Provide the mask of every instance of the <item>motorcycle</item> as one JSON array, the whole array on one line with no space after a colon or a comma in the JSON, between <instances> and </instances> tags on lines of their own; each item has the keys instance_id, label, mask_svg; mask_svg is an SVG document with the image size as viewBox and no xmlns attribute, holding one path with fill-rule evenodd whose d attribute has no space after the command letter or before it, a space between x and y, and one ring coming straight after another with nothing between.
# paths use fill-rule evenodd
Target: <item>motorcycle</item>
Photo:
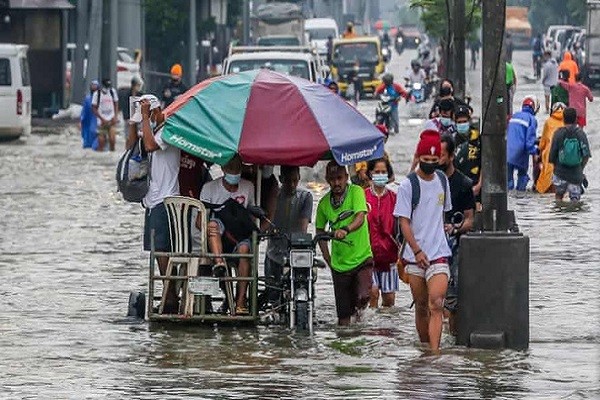
<instances>
[{"instance_id":1,"label":"motorcycle","mask_svg":"<svg viewBox=\"0 0 600 400\"><path fill-rule=\"evenodd\" d=\"M392 101L391 96L386 94L382 94L376 108L375 113L375 121L376 125L385 125L389 133L391 130L391 119Z\"/></svg>"},{"instance_id":2,"label":"motorcycle","mask_svg":"<svg viewBox=\"0 0 600 400\"><path fill-rule=\"evenodd\" d=\"M410 96L408 100L408 107L409 115L414 118L424 118L428 110L427 110L425 106L426 96L425 91L425 87L423 83L417 82L412 83L408 82L406 88Z\"/></svg>"},{"instance_id":3,"label":"motorcycle","mask_svg":"<svg viewBox=\"0 0 600 400\"><path fill-rule=\"evenodd\" d=\"M317 269L326 267L325 262L316 258L316 249L319 242L325 240L334 240L333 231L313 236L309 233L297 233L287 234L280 232L273 222L268 219L265 212L262 208L254 206L249 208L250 212L256 217L266 222L271 227L268 231L260 234L261 239L276 238L284 238L288 244L288 255L279 281L274 283L273 289L279 291L279 304L274 307L282 319L286 321L289 328L307 332L312 335L314 329L315 311L314 305L315 293L315 283L317 279ZM340 214L332 226L354 215L353 211L348 210Z\"/></svg>"}]
</instances>

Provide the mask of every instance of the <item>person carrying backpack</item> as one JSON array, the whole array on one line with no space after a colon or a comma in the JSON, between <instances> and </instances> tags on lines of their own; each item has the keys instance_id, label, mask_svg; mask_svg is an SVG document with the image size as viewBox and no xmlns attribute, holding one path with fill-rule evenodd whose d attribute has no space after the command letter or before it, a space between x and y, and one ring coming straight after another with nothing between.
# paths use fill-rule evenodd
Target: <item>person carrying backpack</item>
<instances>
[{"instance_id":1,"label":"person carrying backpack","mask_svg":"<svg viewBox=\"0 0 600 400\"><path fill-rule=\"evenodd\" d=\"M583 171L591 155L589 144L587 137L583 130L577 126L577 111L573 108L566 108L563 112L565 127L559 129L553 136L549 159L554 166L554 170L553 183L555 187L555 195L557 201L562 201L566 193L569 192L569 197L572 202L579 201L582 193L582 186L588 186Z\"/></svg>"},{"instance_id":2,"label":"person carrying backpack","mask_svg":"<svg viewBox=\"0 0 600 400\"><path fill-rule=\"evenodd\" d=\"M117 133L116 126L118 122L118 95L116 91L112 86L110 79L104 78L102 81L102 88L98 90L93 94L92 101L92 107L98 121L98 129L97 131L98 145L97 151L104 151L106 140L108 139L110 151L115 151L116 133Z\"/></svg>"},{"instance_id":3,"label":"person carrying backpack","mask_svg":"<svg viewBox=\"0 0 600 400\"><path fill-rule=\"evenodd\" d=\"M400 230L404 240L400 256L406 272L415 304L415 318L417 331L421 342L428 343L433 351L439 351L441 337L444 302L450 276L449 259L452 253L447 240L444 228L444 213L452 210L450 191L448 180L444 172L438 170L441 152L440 134L434 130L424 130L421 135L416 154L420 160L418 169L401 182L398 190L396 203L393 214L399 219Z\"/></svg>"}]
</instances>

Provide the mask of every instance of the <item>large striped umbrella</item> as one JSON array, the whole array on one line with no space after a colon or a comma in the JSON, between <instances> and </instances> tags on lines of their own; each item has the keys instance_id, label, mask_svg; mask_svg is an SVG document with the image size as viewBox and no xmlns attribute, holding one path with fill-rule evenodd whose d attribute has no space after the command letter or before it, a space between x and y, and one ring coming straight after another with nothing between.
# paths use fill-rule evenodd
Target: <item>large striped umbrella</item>
<instances>
[{"instance_id":1,"label":"large striped umbrella","mask_svg":"<svg viewBox=\"0 0 600 400\"><path fill-rule=\"evenodd\" d=\"M215 78L199 83L182 95L165 110L166 122L163 132L163 139L168 143L208 161L223 165L237 153L246 164L312 166L318 161L333 157L339 164L346 165L383 156L384 135L357 110L323 86L306 80L263 69Z\"/></svg>"}]
</instances>

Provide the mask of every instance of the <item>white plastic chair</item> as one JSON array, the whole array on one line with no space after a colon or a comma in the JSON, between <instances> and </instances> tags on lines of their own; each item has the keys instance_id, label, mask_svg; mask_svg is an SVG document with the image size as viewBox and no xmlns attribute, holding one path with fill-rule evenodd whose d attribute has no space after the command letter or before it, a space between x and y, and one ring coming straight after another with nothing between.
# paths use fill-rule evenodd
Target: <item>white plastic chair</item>
<instances>
[{"instance_id":1,"label":"white plastic chair","mask_svg":"<svg viewBox=\"0 0 600 400\"><path fill-rule=\"evenodd\" d=\"M171 277L173 273L173 268L178 265L185 265L187 276L197 276L198 272L199 256L207 253L207 212L202 202L193 198L181 196L171 196L164 199L164 203L167 211L172 248L173 253L190 254L190 257L181 256L179 257L169 257L168 266L164 277ZM192 217L194 216L193 209L196 209L201 217L200 253L197 255L192 256L193 248L192 227L196 222ZM185 279L182 289L182 298L183 302L182 307L184 315L192 316L193 311L193 306L194 296L188 292L188 283ZM173 282L169 280L164 281L161 303L159 307L159 314L163 313L164 306L168 289Z\"/></svg>"}]
</instances>

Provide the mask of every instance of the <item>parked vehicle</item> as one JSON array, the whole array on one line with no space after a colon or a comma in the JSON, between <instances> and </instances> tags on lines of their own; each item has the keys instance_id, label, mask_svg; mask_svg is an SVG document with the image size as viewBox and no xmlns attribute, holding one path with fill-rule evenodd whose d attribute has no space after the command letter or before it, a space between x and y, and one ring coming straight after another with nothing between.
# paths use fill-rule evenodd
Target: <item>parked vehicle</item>
<instances>
[{"instance_id":1,"label":"parked vehicle","mask_svg":"<svg viewBox=\"0 0 600 400\"><path fill-rule=\"evenodd\" d=\"M298 46L301 44L297 36L291 35L272 35L270 36L264 36L259 38L257 42L258 46Z\"/></svg>"},{"instance_id":2,"label":"parked vehicle","mask_svg":"<svg viewBox=\"0 0 600 400\"><path fill-rule=\"evenodd\" d=\"M0 140L6 140L15 139L23 135L28 135L31 131L31 88L29 70L29 66L27 57L28 45L6 44L0 44Z\"/></svg>"},{"instance_id":3,"label":"parked vehicle","mask_svg":"<svg viewBox=\"0 0 600 400\"><path fill-rule=\"evenodd\" d=\"M131 82L134 77L140 82L143 88L144 82L141 75L141 69L140 65L141 59L141 52L137 51L133 55L130 49L123 47L117 47L117 60L116 64L117 72L117 89L129 89L131 86ZM68 83L72 82L72 61L67 61L66 68L66 75ZM69 59L74 59L74 51L76 47L75 43L70 43L66 46L69 51ZM85 45L86 57L84 60L84 72L83 77L86 77L87 65L87 58L88 44ZM102 77L94 77L100 79Z\"/></svg>"},{"instance_id":4,"label":"parked vehicle","mask_svg":"<svg viewBox=\"0 0 600 400\"><path fill-rule=\"evenodd\" d=\"M585 43L584 78L585 83L589 86L600 85L600 1L596 0L587 0L588 17L586 27Z\"/></svg>"},{"instance_id":5,"label":"parked vehicle","mask_svg":"<svg viewBox=\"0 0 600 400\"><path fill-rule=\"evenodd\" d=\"M268 68L277 72L300 77L315 82L319 82L323 77L320 67L322 63L318 54L313 53L311 48L306 46L282 46L262 47L231 47L228 58L224 62L223 75L264 68Z\"/></svg>"},{"instance_id":6,"label":"parked vehicle","mask_svg":"<svg viewBox=\"0 0 600 400\"><path fill-rule=\"evenodd\" d=\"M339 31L338 26L335 20L330 18L314 18L305 20L304 27L305 25L305 31L312 46L316 48L318 53L323 56L326 56L327 52L327 42L330 35L334 39L339 38Z\"/></svg>"},{"instance_id":7,"label":"parked vehicle","mask_svg":"<svg viewBox=\"0 0 600 400\"><path fill-rule=\"evenodd\" d=\"M346 91L348 84L345 77L354 76L354 72L361 81L363 93L374 93L376 89L381 83L380 75L385 71L385 62L382 54L380 41L378 37L361 37L350 39L339 39L334 41L333 45L332 72L336 80L342 93ZM353 70L357 67L357 72Z\"/></svg>"},{"instance_id":8,"label":"parked vehicle","mask_svg":"<svg viewBox=\"0 0 600 400\"><path fill-rule=\"evenodd\" d=\"M505 28L506 32L511 34L514 48L521 49L529 49L531 40L532 30L531 24L529 23L528 14L529 9L526 7L520 7L510 6L506 8L506 17Z\"/></svg>"},{"instance_id":9,"label":"parked vehicle","mask_svg":"<svg viewBox=\"0 0 600 400\"><path fill-rule=\"evenodd\" d=\"M301 45L305 45L306 41L304 25L304 17L302 13L302 8L297 4L286 2L272 2L259 5L256 9L252 23L252 31L256 38L270 37L276 35L295 36Z\"/></svg>"}]
</instances>

